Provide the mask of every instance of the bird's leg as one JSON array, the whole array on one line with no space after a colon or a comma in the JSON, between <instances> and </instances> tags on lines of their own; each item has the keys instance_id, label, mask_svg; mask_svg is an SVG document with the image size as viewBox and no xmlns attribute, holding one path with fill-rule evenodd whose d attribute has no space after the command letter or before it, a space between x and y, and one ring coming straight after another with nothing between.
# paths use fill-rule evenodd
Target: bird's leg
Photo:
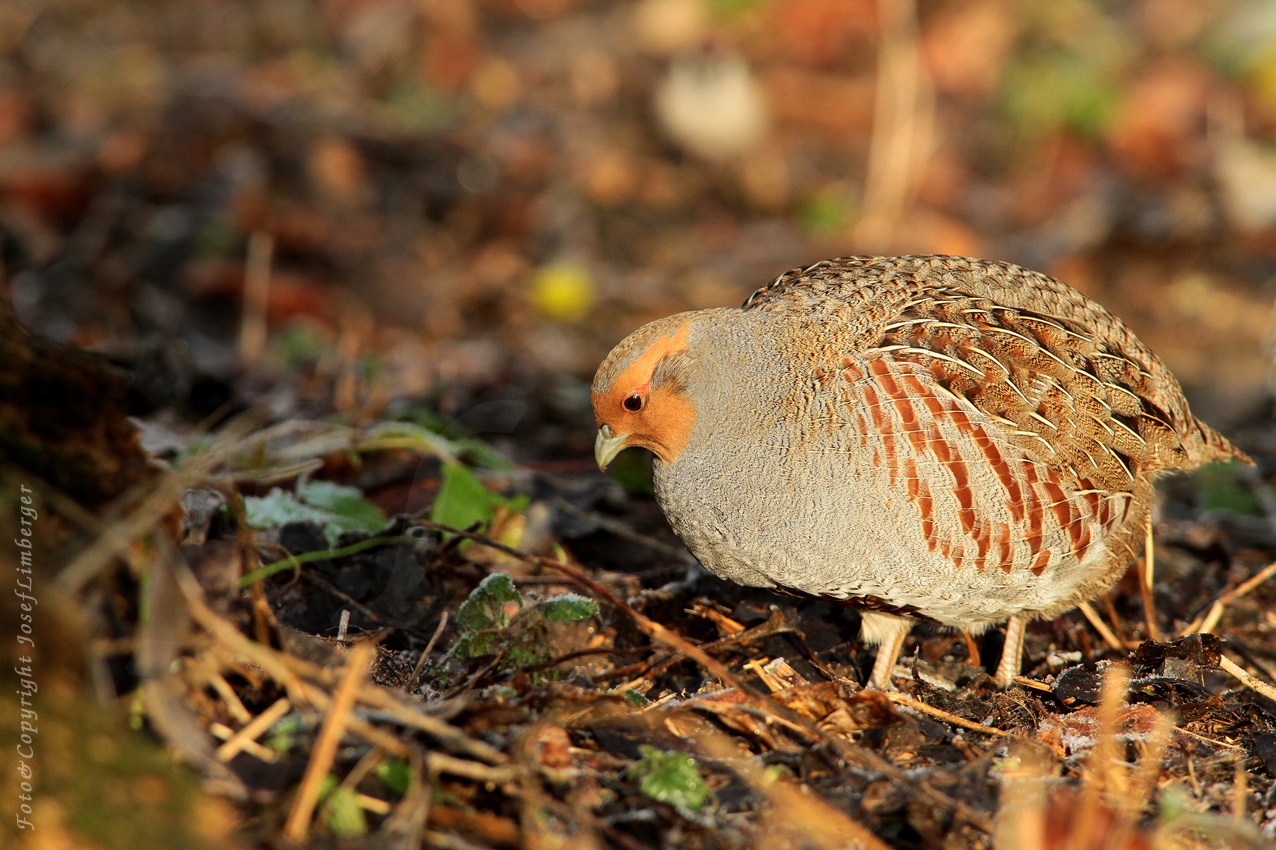
<instances>
[{"instance_id":1,"label":"bird's leg","mask_svg":"<svg viewBox=\"0 0 1276 850\"><path fill-rule=\"evenodd\" d=\"M890 679L905 638L912 624L912 619L891 614L865 611L862 615L861 638L867 642L879 644L873 669L868 682L868 686L883 690L890 686Z\"/></svg>"},{"instance_id":2,"label":"bird's leg","mask_svg":"<svg viewBox=\"0 0 1276 850\"><path fill-rule=\"evenodd\" d=\"M1001 688L1008 688L1020 671L1022 650L1027 620L1027 616L1023 614L1015 614L1010 617L1007 623L1003 652L999 661L994 679L997 686Z\"/></svg>"}]
</instances>

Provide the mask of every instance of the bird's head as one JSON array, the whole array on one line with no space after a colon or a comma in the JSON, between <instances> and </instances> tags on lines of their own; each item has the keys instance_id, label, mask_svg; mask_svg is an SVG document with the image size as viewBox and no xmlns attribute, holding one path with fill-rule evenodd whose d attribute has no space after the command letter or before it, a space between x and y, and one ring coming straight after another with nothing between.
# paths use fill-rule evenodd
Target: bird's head
<instances>
[{"instance_id":1,"label":"bird's head","mask_svg":"<svg viewBox=\"0 0 1276 850\"><path fill-rule=\"evenodd\" d=\"M694 314L680 314L645 325L617 345L600 366L593 382L591 396L598 432L595 444L595 457L600 469L605 469L621 450L633 446L649 449L664 464L673 464L689 442L696 417L696 407L687 387L687 374L694 361L689 346L695 320Z\"/></svg>"}]
</instances>

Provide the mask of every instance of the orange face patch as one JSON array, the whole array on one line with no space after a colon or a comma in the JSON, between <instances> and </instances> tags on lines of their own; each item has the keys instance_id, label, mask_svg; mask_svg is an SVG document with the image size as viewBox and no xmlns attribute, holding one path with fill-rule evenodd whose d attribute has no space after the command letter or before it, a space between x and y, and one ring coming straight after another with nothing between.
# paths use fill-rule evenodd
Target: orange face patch
<instances>
[{"instance_id":1,"label":"orange face patch","mask_svg":"<svg viewBox=\"0 0 1276 850\"><path fill-rule=\"evenodd\" d=\"M673 463L687 446L696 417L694 403L679 387L651 386L652 376L657 366L666 356L687 350L691 322L683 322L672 332L652 339L647 347L622 370L604 391L591 393L591 398L597 426L609 425L615 434L629 434L625 447L635 446L650 449L663 463ZM636 410L627 409L625 401L633 396L639 396L642 405Z\"/></svg>"}]
</instances>

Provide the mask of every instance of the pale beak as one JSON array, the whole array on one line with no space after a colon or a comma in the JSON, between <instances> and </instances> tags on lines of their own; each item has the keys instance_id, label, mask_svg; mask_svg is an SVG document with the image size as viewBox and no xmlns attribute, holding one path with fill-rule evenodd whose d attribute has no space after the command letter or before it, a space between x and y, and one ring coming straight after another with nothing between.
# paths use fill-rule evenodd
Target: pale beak
<instances>
[{"instance_id":1,"label":"pale beak","mask_svg":"<svg viewBox=\"0 0 1276 850\"><path fill-rule=\"evenodd\" d=\"M600 470L605 470L619 452L625 448L625 442L630 435L628 434L613 435L611 427L605 424L599 429L595 443L595 458Z\"/></svg>"}]
</instances>

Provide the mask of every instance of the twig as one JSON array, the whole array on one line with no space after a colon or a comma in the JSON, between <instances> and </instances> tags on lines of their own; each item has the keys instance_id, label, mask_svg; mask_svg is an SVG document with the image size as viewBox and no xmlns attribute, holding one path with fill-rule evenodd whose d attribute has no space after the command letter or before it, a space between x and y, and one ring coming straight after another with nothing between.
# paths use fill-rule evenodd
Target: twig
<instances>
[{"instance_id":1,"label":"twig","mask_svg":"<svg viewBox=\"0 0 1276 850\"><path fill-rule=\"evenodd\" d=\"M215 757L224 762L228 762L243 749L245 742L253 741L271 727L291 710L292 706L289 700L285 697L280 699L243 727L217 749Z\"/></svg>"},{"instance_id":2,"label":"twig","mask_svg":"<svg viewBox=\"0 0 1276 850\"><path fill-rule=\"evenodd\" d=\"M566 662L580 658L598 655L619 656L639 655L652 652L650 645L625 649L603 646L570 652L539 663L522 666L523 671L529 673L553 669ZM591 678L594 683L605 681L607 677L618 678L640 669L646 669L650 667L649 661L629 665Z\"/></svg>"},{"instance_id":3,"label":"twig","mask_svg":"<svg viewBox=\"0 0 1276 850\"><path fill-rule=\"evenodd\" d=\"M405 704L402 697L373 683L365 683L359 695L360 703L387 712L396 723L423 731L444 742L492 764L504 764L509 758L498 749L468 735L460 729L433 715L419 711L420 703ZM337 679L333 671L292 656L279 655L278 659L304 690L305 685L297 674L330 685ZM402 744L386 748L381 740L373 740L369 740L392 751L403 750ZM393 737L382 731L381 735L395 742ZM351 729L356 728L352 720Z\"/></svg>"},{"instance_id":4,"label":"twig","mask_svg":"<svg viewBox=\"0 0 1276 850\"><path fill-rule=\"evenodd\" d=\"M891 692L887 695L891 701L967 729L1000 737L1011 738L1017 737L1006 731L974 722L934 707L901 693Z\"/></svg>"},{"instance_id":5,"label":"twig","mask_svg":"<svg viewBox=\"0 0 1276 850\"><path fill-rule=\"evenodd\" d=\"M217 671L212 671L207 675L206 680L222 698L228 711L239 724L246 724L252 720L252 716L228 682Z\"/></svg>"},{"instance_id":6,"label":"twig","mask_svg":"<svg viewBox=\"0 0 1276 850\"><path fill-rule=\"evenodd\" d=\"M1088 602L1081 602L1077 607L1109 646L1111 648L1119 652L1125 652L1126 648L1120 642L1112 631L1101 619Z\"/></svg>"},{"instance_id":7,"label":"twig","mask_svg":"<svg viewBox=\"0 0 1276 850\"><path fill-rule=\"evenodd\" d=\"M508 652L508 646L503 646L489 662L453 689L445 693L444 698L448 700L455 700L466 694L474 688L476 684L498 669Z\"/></svg>"},{"instance_id":8,"label":"twig","mask_svg":"<svg viewBox=\"0 0 1276 850\"><path fill-rule=\"evenodd\" d=\"M1153 727L1140 746L1141 756L1129 772L1127 784L1128 792L1120 796L1116 801L1130 821L1137 821L1147 803L1153 799L1161 773L1161 760L1176 730L1174 717L1171 713L1158 712L1153 722Z\"/></svg>"},{"instance_id":9,"label":"twig","mask_svg":"<svg viewBox=\"0 0 1276 850\"><path fill-rule=\"evenodd\" d=\"M418 729L444 742L492 764L505 764L509 758L498 749L466 734L462 730L439 718L412 709L400 703L394 695L378 686L368 684L361 695L361 701L386 711L400 725Z\"/></svg>"},{"instance_id":10,"label":"twig","mask_svg":"<svg viewBox=\"0 0 1276 850\"><path fill-rule=\"evenodd\" d=\"M369 671L376 654L375 642L365 641L356 644L350 651L342 677L321 727L283 832L287 839L299 844L305 842L311 817L318 800L322 782L331 768L339 742L344 732L361 686Z\"/></svg>"},{"instance_id":11,"label":"twig","mask_svg":"<svg viewBox=\"0 0 1276 850\"><path fill-rule=\"evenodd\" d=\"M325 579L312 572L299 571L299 577L319 587L339 599L371 620L388 628L409 632L417 631L406 625L378 614L374 611Z\"/></svg>"},{"instance_id":12,"label":"twig","mask_svg":"<svg viewBox=\"0 0 1276 850\"><path fill-rule=\"evenodd\" d=\"M241 751L249 753L263 762L270 763L277 761L278 755L273 751L252 740L245 740L240 745ZM211 733L225 742L237 736L234 730L218 722L214 722L208 727ZM228 760L219 758L218 760L223 762Z\"/></svg>"},{"instance_id":13,"label":"twig","mask_svg":"<svg viewBox=\"0 0 1276 850\"><path fill-rule=\"evenodd\" d=\"M1245 751L1243 747L1193 732L1185 728L1176 727L1174 731L1178 734L1184 735L1206 743L1211 746L1229 749L1241 752Z\"/></svg>"},{"instance_id":14,"label":"twig","mask_svg":"<svg viewBox=\"0 0 1276 850\"><path fill-rule=\"evenodd\" d=\"M471 779L480 782L490 782L499 784L513 781L518 778L519 770L517 766L509 764L494 767L477 762L463 759L437 752L426 753L426 768L432 774L446 773L450 775Z\"/></svg>"},{"instance_id":15,"label":"twig","mask_svg":"<svg viewBox=\"0 0 1276 850\"><path fill-rule=\"evenodd\" d=\"M1220 656L1219 667L1239 680L1246 686L1270 699L1276 700L1276 688L1255 678L1226 656Z\"/></svg>"},{"instance_id":16,"label":"twig","mask_svg":"<svg viewBox=\"0 0 1276 850\"><path fill-rule=\"evenodd\" d=\"M226 651L244 656L284 687L294 705L309 705L322 712L330 705L331 700L325 691L303 680L295 670L299 668L310 678L331 683L335 677L327 670L281 653L250 640L235 627L215 614L202 600L202 592L188 569L178 569L177 574L178 583L186 597L188 609L196 622L222 644ZM392 735L352 715L346 724L351 731L373 744L395 755L403 755L407 748ZM464 733L443 721L435 719L442 728L436 736L445 740L460 738L471 741ZM488 745L478 741L474 743L491 750ZM383 692L379 687L373 686L373 692ZM377 703L365 698L364 702Z\"/></svg>"},{"instance_id":17,"label":"twig","mask_svg":"<svg viewBox=\"0 0 1276 850\"><path fill-rule=\"evenodd\" d=\"M425 663L444 630L450 616L445 609L441 616L440 621L420 657L404 689L407 693L413 693Z\"/></svg>"},{"instance_id":18,"label":"twig","mask_svg":"<svg viewBox=\"0 0 1276 850\"><path fill-rule=\"evenodd\" d=\"M1124 838L1130 826L1123 821L1107 822L1102 818L1105 796L1109 799L1120 799L1124 790L1125 760L1117 755L1124 752L1124 743L1119 741L1120 724L1128 688L1129 672L1125 664L1112 664L1104 672L1097 715L1098 723L1095 745L1086 759L1082 786L1072 818L1074 826L1069 830L1070 846L1081 847L1104 846L1123 846L1117 837Z\"/></svg>"},{"instance_id":19,"label":"twig","mask_svg":"<svg viewBox=\"0 0 1276 850\"><path fill-rule=\"evenodd\" d=\"M1245 824L1248 792L1248 774L1244 767L1245 758L1242 756L1235 759L1234 772L1233 801L1233 819L1237 825Z\"/></svg>"},{"instance_id":20,"label":"twig","mask_svg":"<svg viewBox=\"0 0 1276 850\"><path fill-rule=\"evenodd\" d=\"M1047 684L1033 680L1023 676L1018 676L1013 679L1013 683L1027 688L1049 693L1053 692L1054 688Z\"/></svg>"},{"instance_id":21,"label":"twig","mask_svg":"<svg viewBox=\"0 0 1276 850\"><path fill-rule=\"evenodd\" d=\"M375 747L368 750L350 771L346 774L341 783L341 788L352 792L356 789L361 781L379 764L383 761L386 753Z\"/></svg>"},{"instance_id":22,"label":"twig","mask_svg":"<svg viewBox=\"0 0 1276 850\"><path fill-rule=\"evenodd\" d=\"M417 848L422 846L421 835L428 819L434 788L433 783L425 782L424 757L417 745L406 747L406 758L409 763L410 780L409 790L394 808L382 826L378 837L386 839L384 846L390 848Z\"/></svg>"},{"instance_id":23,"label":"twig","mask_svg":"<svg viewBox=\"0 0 1276 850\"><path fill-rule=\"evenodd\" d=\"M1248 668L1256 669L1267 681L1276 681L1276 671L1260 656L1256 650L1245 641L1239 638L1234 634L1230 634L1227 638L1227 644L1240 655L1243 662Z\"/></svg>"},{"instance_id":24,"label":"twig","mask_svg":"<svg viewBox=\"0 0 1276 850\"><path fill-rule=\"evenodd\" d=\"M1182 635L1211 632L1218 622L1226 606L1232 602L1248 594L1255 588L1276 574L1276 562L1273 562L1258 573L1235 588L1223 594L1213 602L1207 613L1199 617L1183 630Z\"/></svg>"},{"instance_id":25,"label":"twig","mask_svg":"<svg viewBox=\"0 0 1276 850\"><path fill-rule=\"evenodd\" d=\"M489 850L489 848L471 842L454 833L431 830L426 830L422 834L426 840L427 846L444 850Z\"/></svg>"},{"instance_id":26,"label":"twig","mask_svg":"<svg viewBox=\"0 0 1276 850\"><path fill-rule=\"evenodd\" d=\"M236 627L213 612L203 601L201 588L187 569L179 568L176 572L178 584L186 598L187 607L195 621L230 652L244 656L283 686L294 704L310 704L304 684L285 661L287 657L246 637Z\"/></svg>"},{"instance_id":27,"label":"twig","mask_svg":"<svg viewBox=\"0 0 1276 850\"><path fill-rule=\"evenodd\" d=\"M733 645L746 643L757 639L791 631L792 627L787 623L782 613L777 610L764 622L755 626L706 644L699 647L706 652L716 651ZM683 658L682 654L675 654L658 661L652 661L652 667L619 687L621 690L637 688L643 681L659 674Z\"/></svg>"},{"instance_id":28,"label":"twig","mask_svg":"<svg viewBox=\"0 0 1276 850\"><path fill-rule=\"evenodd\" d=\"M1111 592L1103 593L1103 598L1108 615L1111 622L1114 634L1118 640L1123 646L1127 647L1131 646L1131 641L1128 639L1121 626L1121 619L1118 614L1113 603Z\"/></svg>"}]
</instances>

